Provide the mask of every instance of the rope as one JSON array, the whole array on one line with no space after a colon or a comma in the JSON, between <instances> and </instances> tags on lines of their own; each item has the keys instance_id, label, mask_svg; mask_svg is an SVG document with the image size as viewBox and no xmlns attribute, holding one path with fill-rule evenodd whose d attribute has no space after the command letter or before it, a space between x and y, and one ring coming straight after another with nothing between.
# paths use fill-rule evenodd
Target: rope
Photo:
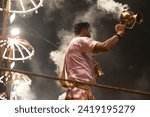
<instances>
[{"instance_id":1,"label":"rope","mask_svg":"<svg viewBox=\"0 0 150 117\"><path fill-rule=\"evenodd\" d=\"M118 87L104 84L100 84L94 83L96 84L88 83L79 82L71 80L62 79L60 80L67 81L77 83L82 85L86 85L93 86L95 87L108 89L120 91L130 93L142 95L150 96L150 92L147 92L139 90L124 88ZM57 81L61 79L57 78L59 77L51 76L43 74L34 73L26 71L19 70L6 68L4 67L0 67L0 72L1 70L3 71L7 71L16 72L24 74L31 76L34 76L41 77Z\"/></svg>"}]
</instances>

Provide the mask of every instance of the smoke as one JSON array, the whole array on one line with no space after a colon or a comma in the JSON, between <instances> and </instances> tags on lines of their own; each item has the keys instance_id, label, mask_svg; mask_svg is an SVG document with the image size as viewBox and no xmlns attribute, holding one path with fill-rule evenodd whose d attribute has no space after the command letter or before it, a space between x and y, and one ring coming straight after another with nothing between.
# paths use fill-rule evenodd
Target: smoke
<instances>
[{"instance_id":1,"label":"smoke","mask_svg":"<svg viewBox=\"0 0 150 117\"><path fill-rule=\"evenodd\" d=\"M28 76L23 74L17 73L12 73L12 79L9 85L8 84L8 88L10 93L10 99L13 100L22 100L35 99L36 97L34 93L34 91L33 93L30 86L32 81L31 80Z\"/></svg>"},{"instance_id":2,"label":"smoke","mask_svg":"<svg viewBox=\"0 0 150 117\"><path fill-rule=\"evenodd\" d=\"M66 31L62 29L62 30L58 32L58 36L60 40L61 38L61 44L59 48L58 49L58 50L50 52L50 59L54 61L55 65L57 66L56 71L57 74L59 74L62 69L63 66L65 53L67 49L67 47L69 43L74 36L74 34L70 32Z\"/></svg>"},{"instance_id":3,"label":"smoke","mask_svg":"<svg viewBox=\"0 0 150 117\"><path fill-rule=\"evenodd\" d=\"M97 11L97 7L96 9L95 5L92 6L88 9L89 10L83 13L80 13L76 16L75 21L76 22L82 21L87 22L89 22L92 30L91 36L94 40L96 37L96 30L94 26L95 22L96 21L98 17L104 17L104 14Z\"/></svg>"},{"instance_id":4,"label":"smoke","mask_svg":"<svg viewBox=\"0 0 150 117\"><path fill-rule=\"evenodd\" d=\"M54 71L58 74L56 75L60 75L60 71L61 72L63 68L65 55L68 45L73 37L74 37L74 34L71 32L67 31L63 29L58 32L58 36L61 41L60 48L59 46L58 50L50 52L50 58L54 63L56 66L56 70ZM58 97L59 100L64 99L65 96L64 93L62 94ZM66 89L62 87L61 87L60 91L64 91L62 92L66 91ZM57 86L60 86L60 83L58 82L56 82Z\"/></svg>"},{"instance_id":5,"label":"smoke","mask_svg":"<svg viewBox=\"0 0 150 117\"><path fill-rule=\"evenodd\" d=\"M22 100L29 100L36 99L36 97L34 93L34 92L31 91L31 89L30 85L25 82L26 81L20 80L16 80L12 82L18 82L13 88L13 90L12 90L10 98L15 100L19 100L17 99Z\"/></svg>"},{"instance_id":6,"label":"smoke","mask_svg":"<svg viewBox=\"0 0 150 117\"><path fill-rule=\"evenodd\" d=\"M43 3L46 8L51 9L47 11L52 11L50 10L54 11L54 10L62 8L64 3L64 0L44 0L44 3Z\"/></svg>"},{"instance_id":7,"label":"smoke","mask_svg":"<svg viewBox=\"0 0 150 117\"><path fill-rule=\"evenodd\" d=\"M76 17L75 22L77 22L81 20L82 21L86 21L92 23L94 23L95 20L98 14L97 14L95 6L91 6L93 7L89 8L87 12L83 13L80 14L80 12Z\"/></svg>"},{"instance_id":8,"label":"smoke","mask_svg":"<svg viewBox=\"0 0 150 117\"><path fill-rule=\"evenodd\" d=\"M126 4L123 5L122 3L116 2L113 0L97 0L97 5L98 9L100 9L105 11L109 14L113 14L114 17L119 18L121 13L124 11L128 10L129 8L130 7Z\"/></svg>"},{"instance_id":9,"label":"smoke","mask_svg":"<svg viewBox=\"0 0 150 117\"><path fill-rule=\"evenodd\" d=\"M56 10L63 8L64 4L64 1L66 0L44 0L44 3L43 4L46 12L45 12L47 17L49 21L52 21L54 17L52 16L53 14L53 12L54 14Z\"/></svg>"}]
</instances>

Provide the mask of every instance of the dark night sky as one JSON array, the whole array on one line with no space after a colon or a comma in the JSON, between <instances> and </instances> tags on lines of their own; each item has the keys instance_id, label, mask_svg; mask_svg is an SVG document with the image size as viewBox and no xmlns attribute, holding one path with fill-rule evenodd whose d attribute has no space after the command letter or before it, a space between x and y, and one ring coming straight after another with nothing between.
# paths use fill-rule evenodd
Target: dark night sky
<instances>
[{"instance_id":1,"label":"dark night sky","mask_svg":"<svg viewBox=\"0 0 150 117\"><path fill-rule=\"evenodd\" d=\"M57 76L55 72L56 67L53 61L49 59L49 53L58 49L61 44L61 40L58 35L58 31L65 30L71 33L76 18L80 15L84 14L88 12L90 8L96 4L95 0L58 0L58 3L50 2L54 0L46 0L43 5L45 6L38 9L38 14L33 13L24 17L21 15L17 15L16 19L10 26L10 28L16 26L21 29L21 36L26 39L32 44L35 49L35 54L32 59L24 62L20 62L16 63L16 69L31 71L31 72ZM133 30L127 30L125 35L122 39L113 49L106 53L102 53L95 55L97 60L101 65L105 74L105 75L98 79L96 83L102 83L125 88L136 89L146 91L150 91L150 61L149 63L150 57L150 45L149 47L150 39L149 32L150 22L150 14L149 16L150 0L114 0L124 4L129 4L130 10L136 13L142 11L144 15L144 22L135 26ZM120 22L112 17L112 15L105 12L97 9L93 15L91 16L95 18L91 25L95 28L95 36L96 40L103 41L115 33L114 28L115 24ZM32 84L31 89L34 93L37 99L41 99L56 100L63 91L59 85L58 87L55 81L42 78L32 77ZM116 91L100 88L94 88L94 92L96 99L100 100L111 99L150 99L150 97L134 94ZM1 14L0 24L2 27L2 14Z\"/></svg>"}]
</instances>

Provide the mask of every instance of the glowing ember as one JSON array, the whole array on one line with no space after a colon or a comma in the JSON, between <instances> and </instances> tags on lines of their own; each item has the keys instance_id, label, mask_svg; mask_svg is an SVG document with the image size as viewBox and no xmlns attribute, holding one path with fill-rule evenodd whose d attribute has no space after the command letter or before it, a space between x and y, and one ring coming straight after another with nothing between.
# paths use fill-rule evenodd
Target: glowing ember
<instances>
[{"instance_id":1,"label":"glowing ember","mask_svg":"<svg viewBox=\"0 0 150 117\"><path fill-rule=\"evenodd\" d=\"M0 47L4 47L3 56L4 59L12 60L14 61L21 60L25 60L30 58L31 60L31 58L34 54L34 49L31 44L27 41L23 39L22 39L19 37L6 37L9 39L5 40L0 40ZM9 53L11 52L11 57Z\"/></svg>"}]
</instances>

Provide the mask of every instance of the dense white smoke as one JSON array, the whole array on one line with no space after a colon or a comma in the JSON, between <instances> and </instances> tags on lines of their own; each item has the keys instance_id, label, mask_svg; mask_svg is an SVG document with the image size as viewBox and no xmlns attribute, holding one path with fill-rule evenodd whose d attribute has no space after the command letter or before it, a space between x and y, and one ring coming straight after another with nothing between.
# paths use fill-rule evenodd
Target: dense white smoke
<instances>
[{"instance_id":1,"label":"dense white smoke","mask_svg":"<svg viewBox=\"0 0 150 117\"><path fill-rule=\"evenodd\" d=\"M65 53L68 45L71 40L74 36L74 34L70 32L63 30L62 30L58 32L58 35L61 40L61 44L59 48L57 49L59 50L53 51L50 53L50 59L52 59L56 65L57 66L56 73L59 74L62 69L64 60Z\"/></svg>"},{"instance_id":2,"label":"dense white smoke","mask_svg":"<svg viewBox=\"0 0 150 117\"><path fill-rule=\"evenodd\" d=\"M26 75L18 73L13 73L12 71L12 79L9 85L8 84L8 88L10 93L10 99L13 100L25 100L32 99L36 99L35 93L31 90L31 84L32 82L30 78Z\"/></svg>"},{"instance_id":3,"label":"dense white smoke","mask_svg":"<svg viewBox=\"0 0 150 117\"><path fill-rule=\"evenodd\" d=\"M11 100L29 100L36 99L36 97L34 93L34 92L31 91L31 89L30 85L25 82L26 81L20 80L16 80L12 82L14 83L19 82L13 86L12 89L10 97Z\"/></svg>"},{"instance_id":4,"label":"dense white smoke","mask_svg":"<svg viewBox=\"0 0 150 117\"><path fill-rule=\"evenodd\" d=\"M97 5L98 9L104 10L105 11L110 14L113 14L115 16L113 17L119 18L121 13L124 11L128 10L129 8L127 4L122 5L124 4L117 2L116 2L113 0L97 0Z\"/></svg>"}]
</instances>

